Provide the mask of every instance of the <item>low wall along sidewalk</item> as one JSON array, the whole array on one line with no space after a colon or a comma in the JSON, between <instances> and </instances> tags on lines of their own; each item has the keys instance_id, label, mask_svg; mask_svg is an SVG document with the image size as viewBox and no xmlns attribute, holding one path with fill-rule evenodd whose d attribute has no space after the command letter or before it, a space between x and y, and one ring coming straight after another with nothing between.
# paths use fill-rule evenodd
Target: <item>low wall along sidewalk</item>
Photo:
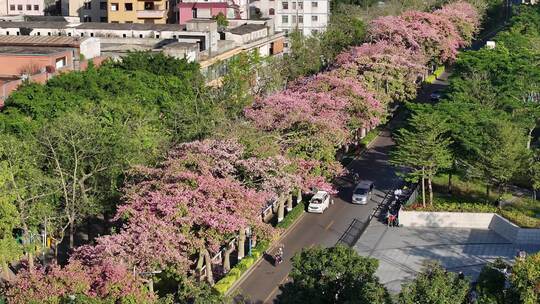
<instances>
[{"instance_id":1,"label":"low wall along sidewalk","mask_svg":"<svg viewBox=\"0 0 540 304\"><path fill-rule=\"evenodd\" d=\"M521 228L496 213L471 213L449 212L436 212L406 211L400 210L399 215L399 224L405 227L428 227L451 228L488 229L493 231L515 244L540 244L540 229Z\"/></svg>"}]
</instances>

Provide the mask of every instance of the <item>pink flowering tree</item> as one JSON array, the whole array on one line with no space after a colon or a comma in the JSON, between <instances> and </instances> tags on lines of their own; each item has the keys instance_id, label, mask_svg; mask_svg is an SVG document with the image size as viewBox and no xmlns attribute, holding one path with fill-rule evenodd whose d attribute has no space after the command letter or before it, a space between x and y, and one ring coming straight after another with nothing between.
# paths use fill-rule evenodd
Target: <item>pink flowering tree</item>
<instances>
[{"instance_id":1,"label":"pink flowering tree","mask_svg":"<svg viewBox=\"0 0 540 304\"><path fill-rule=\"evenodd\" d=\"M425 57L434 62L441 63L454 60L458 49L463 44L462 40L453 23L447 18L437 14L415 11L408 11L399 16L386 16L375 19L370 23L368 32L370 39L374 42L384 41L399 47L407 48L414 52L422 52Z\"/></svg>"},{"instance_id":2,"label":"pink flowering tree","mask_svg":"<svg viewBox=\"0 0 540 304\"><path fill-rule=\"evenodd\" d=\"M474 6L469 3L461 1L456 2L445 5L440 9L433 13L447 19L452 22L455 28L458 32L462 40L462 46L469 46L474 36L479 30L481 19L477 10Z\"/></svg>"},{"instance_id":3,"label":"pink flowering tree","mask_svg":"<svg viewBox=\"0 0 540 304\"><path fill-rule=\"evenodd\" d=\"M53 265L46 268L30 269L20 271L16 279L9 287L6 293L7 301L14 304L39 303L56 303L67 302L71 300L82 302L87 302L101 301L109 303L156 303L157 297L153 294L149 293L141 280L134 276L124 265L108 262L91 266L85 266L75 260L63 268Z\"/></svg>"},{"instance_id":4,"label":"pink flowering tree","mask_svg":"<svg viewBox=\"0 0 540 304\"><path fill-rule=\"evenodd\" d=\"M312 91L322 93L329 93L332 97L346 100L349 103L346 109L348 115L343 117L347 119L347 126L353 137L355 136L358 129L364 127L374 127L380 124L385 114L385 109L383 104L376 98L372 92L366 89L361 81L356 77L350 77L333 72L319 74L313 77L309 77L301 79L294 85L295 90L301 92L307 92Z\"/></svg>"},{"instance_id":5,"label":"pink flowering tree","mask_svg":"<svg viewBox=\"0 0 540 304\"><path fill-rule=\"evenodd\" d=\"M403 101L413 99L416 95L418 81L427 73L426 60L422 53L383 41L375 43L367 43L360 46L352 48L347 52L340 55L337 60L340 67L331 72L342 78L347 77L355 77L369 90L375 92L375 96L386 105L392 101Z\"/></svg>"},{"instance_id":6,"label":"pink flowering tree","mask_svg":"<svg viewBox=\"0 0 540 304\"><path fill-rule=\"evenodd\" d=\"M334 166L336 149L349 142L351 138L351 134L347 126L349 120L348 101L344 97L334 96L328 92L286 90L256 101L253 105L245 110L245 116L257 127L264 131L277 133L279 143L286 152L288 157L320 161L321 167L326 168ZM321 172L324 177L331 179L333 172L323 169Z\"/></svg>"}]
</instances>

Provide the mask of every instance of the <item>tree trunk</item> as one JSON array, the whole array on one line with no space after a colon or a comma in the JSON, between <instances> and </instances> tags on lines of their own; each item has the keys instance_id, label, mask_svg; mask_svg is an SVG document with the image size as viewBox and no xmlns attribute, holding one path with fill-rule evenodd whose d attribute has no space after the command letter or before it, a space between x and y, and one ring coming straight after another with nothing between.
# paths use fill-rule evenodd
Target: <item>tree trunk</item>
<instances>
[{"instance_id":1,"label":"tree trunk","mask_svg":"<svg viewBox=\"0 0 540 304\"><path fill-rule=\"evenodd\" d=\"M33 253L29 252L28 251L27 256L29 268L31 271L34 269L34 257Z\"/></svg>"},{"instance_id":2,"label":"tree trunk","mask_svg":"<svg viewBox=\"0 0 540 304\"><path fill-rule=\"evenodd\" d=\"M490 192L490 185L488 184L486 184L486 195L489 202Z\"/></svg>"},{"instance_id":3,"label":"tree trunk","mask_svg":"<svg viewBox=\"0 0 540 304\"><path fill-rule=\"evenodd\" d=\"M205 250L200 248L199 255L196 268L198 276L198 280L201 281L202 281L202 265L203 267L205 257L203 251Z\"/></svg>"},{"instance_id":4,"label":"tree trunk","mask_svg":"<svg viewBox=\"0 0 540 304\"><path fill-rule=\"evenodd\" d=\"M245 255L245 244L246 238L245 229L246 228L242 227L239 232L238 247L238 260L241 260Z\"/></svg>"},{"instance_id":5,"label":"tree trunk","mask_svg":"<svg viewBox=\"0 0 540 304\"><path fill-rule=\"evenodd\" d=\"M232 250L231 246L227 246L227 247L224 252L224 258L223 265L224 273L228 273L229 272L231 267L230 264L230 255Z\"/></svg>"},{"instance_id":6,"label":"tree trunk","mask_svg":"<svg viewBox=\"0 0 540 304\"><path fill-rule=\"evenodd\" d=\"M284 200L281 196L279 199L278 208L278 223L280 223L284 218Z\"/></svg>"},{"instance_id":7,"label":"tree trunk","mask_svg":"<svg viewBox=\"0 0 540 304\"><path fill-rule=\"evenodd\" d=\"M536 201L537 197L537 193L536 195L537 190L535 189L533 189L532 194L533 201Z\"/></svg>"},{"instance_id":8,"label":"tree trunk","mask_svg":"<svg viewBox=\"0 0 540 304\"><path fill-rule=\"evenodd\" d=\"M360 139L364 139L362 138L366 137L367 133L366 129L367 130L365 127L361 127L363 128L360 128Z\"/></svg>"},{"instance_id":9,"label":"tree trunk","mask_svg":"<svg viewBox=\"0 0 540 304\"><path fill-rule=\"evenodd\" d=\"M530 128L532 129L529 129L527 140L527 144L526 146L527 150L530 150L531 148L531 144L533 137L532 138L532 133L534 130L534 128Z\"/></svg>"},{"instance_id":10,"label":"tree trunk","mask_svg":"<svg viewBox=\"0 0 540 304\"><path fill-rule=\"evenodd\" d=\"M296 200L297 204L301 203L302 199L302 192L300 188L298 188L297 193L297 195Z\"/></svg>"},{"instance_id":11,"label":"tree trunk","mask_svg":"<svg viewBox=\"0 0 540 304\"><path fill-rule=\"evenodd\" d=\"M205 250L204 257L206 269L206 279L208 283L212 286L214 285L213 273L212 270L212 264L210 254L208 250Z\"/></svg>"},{"instance_id":12,"label":"tree trunk","mask_svg":"<svg viewBox=\"0 0 540 304\"><path fill-rule=\"evenodd\" d=\"M452 191L452 179L453 175L452 172L449 172L448 177L448 193L451 193Z\"/></svg>"},{"instance_id":13,"label":"tree trunk","mask_svg":"<svg viewBox=\"0 0 540 304\"><path fill-rule=\"evenodd\" d=\"M293 200L292 193L290 193L287 198L287 212L290 212L293 208Z\"/></svg>"},{"instance_id":14,"label":"tree trunk","mask_svg":"<svg viewBox=\"0 0 540 304\"><path fill-rule=\"evenodd\" d=\"M422 174L421 178L422 188L422 202L424 209L426 206L426 201L425 186L425 182L424 167L422 167Z\"/></svg>"},{"instance_id":15,"label":"tree trunk","mask_svg":"<svg viewBox=\"0 0 540 304\"><path fill-rule=\"evenodd\" d=\"M7 281L11 281L11 274L8 263L7 262L3 262L5 263L2 263L2 278Z\"/></svg>"},{"instance_id":16,"label":"tree trunk","mask_svg":"<svg viewBox=\"0 0 540 304\"><path fill-rule=\"evenodd\" d=\"M69 226L69 247L70 249L74 247L74 237L75 229L74 222L71 222Z\"/></svg>"},{"instance_id":17,"label":"tree trunk","mask_svg":"<svg viewBox=\"0 0 540 304\"><path fill-rule=\"evenodd\" d=\"M432 205L433 205L433 198L432 181L430 176L427 180L428 184L429 200L429 204Z\"/></svg>"}]
</instances>

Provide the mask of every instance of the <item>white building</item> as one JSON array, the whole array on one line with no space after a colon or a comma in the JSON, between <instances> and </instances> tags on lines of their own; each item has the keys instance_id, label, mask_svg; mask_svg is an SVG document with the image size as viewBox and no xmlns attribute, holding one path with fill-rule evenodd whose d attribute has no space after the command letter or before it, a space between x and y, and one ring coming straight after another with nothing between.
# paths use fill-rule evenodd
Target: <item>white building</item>
<instances>
[{"instance_id":1,"label":"white building","mask_svg":"<svg viewBox=\"0 0 540 304\"><path fill-rule=\"evenodd\" d=\"M258 11L263 18L273 18L275 23L275 27L277 31L290 32L297 28L305 35L310 35L313 33L320 32L325 30L329 20L330 10L330 4L328 0L312 0L308 1L298 0L257 0L251 1L251 16Z\"/></svg>"}]
</instances>

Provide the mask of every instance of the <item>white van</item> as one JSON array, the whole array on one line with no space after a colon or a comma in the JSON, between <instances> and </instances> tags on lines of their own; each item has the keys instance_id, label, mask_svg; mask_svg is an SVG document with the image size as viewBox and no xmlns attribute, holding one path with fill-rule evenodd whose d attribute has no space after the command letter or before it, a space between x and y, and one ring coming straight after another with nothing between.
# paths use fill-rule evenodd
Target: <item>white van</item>
<instances>
[{"instance_id":1,"label":"white van","mask_svg":"<svg viewBox=\"0 0 540 304\"><path fill-rule=\"evenodd\" d=\"M329 207L330 203L330 195L328 192L324 191L318 191L311 199L308 206L308 212L313 213L322 213Z\"/></svg>"}]
</instances>

